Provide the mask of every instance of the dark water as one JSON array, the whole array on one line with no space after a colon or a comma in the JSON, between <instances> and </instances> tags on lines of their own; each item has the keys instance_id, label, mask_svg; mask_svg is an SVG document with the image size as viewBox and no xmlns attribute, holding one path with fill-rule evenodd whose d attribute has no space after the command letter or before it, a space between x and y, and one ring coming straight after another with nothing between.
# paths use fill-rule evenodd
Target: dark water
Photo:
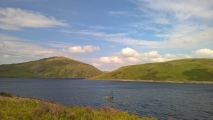
<instances>
[{"instance_id":1,"label":"dark water","mask_svg":"<svg viewBox=\"0 0 213 120\"><path fill-rule=\"evenodd\" d=\"M131 114L134 110L139 116L156 117L161 120L167 120L170 116L174 120L213 120L213 85L191 84L180 84L158 83L129 82L109 81L98 81L78 79L8 79L0 78L0 91L5 91L10 92L17 95L28 97L33 97L40 98L53 101L58 102L65 105L74 106L90 106L96 108L105 105L110 105L117 108L127 111ZM113 90L114 96L114 104L108 103L104 96L110 95Z\"/></svg>"}]
</instances>

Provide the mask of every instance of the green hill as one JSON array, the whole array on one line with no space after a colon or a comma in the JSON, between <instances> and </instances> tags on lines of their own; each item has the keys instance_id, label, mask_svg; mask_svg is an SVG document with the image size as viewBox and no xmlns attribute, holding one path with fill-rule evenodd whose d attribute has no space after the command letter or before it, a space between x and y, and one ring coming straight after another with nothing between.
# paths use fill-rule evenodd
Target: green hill
<instances>
[{"instance_id":1,"label":"green hill","mask_svg":"<svg viewBox=\"0 0 213 120\"><path fill-rule=\"evenodd\" d=\"M199 81L197 82L204 81L209 81L213 82L213 59L184 59L180 60L177 60L165 62L155 63L142 64L138 65L134 65L122 67L114 71L97 76L92 79L99 79L128 80L142 80L163 81L180 82L184 82Z\"/></svg>"},{"instance_id":2,"label":"green hill","mask_svg":"<svg viewBox=\"0 0 213 120\"><path fill-rule=\"evenodd\" d=\"M47 58L39 60L22 63L16 64L0 65L0 78L6 78L4 77L13 78L87 78L99 75L103 73L103 72L88 64L87 64L74 60L64 57L50 57L52 58Z\"/></svg>"}]
</instances>

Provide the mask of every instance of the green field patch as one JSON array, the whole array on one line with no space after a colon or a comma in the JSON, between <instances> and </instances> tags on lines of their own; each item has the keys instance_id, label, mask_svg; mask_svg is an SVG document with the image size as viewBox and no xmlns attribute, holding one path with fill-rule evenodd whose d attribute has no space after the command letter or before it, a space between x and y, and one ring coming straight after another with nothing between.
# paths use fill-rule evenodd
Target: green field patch
<instances>
[{"instance_id":1,"label":"green field patch","mask_svg":"<svg viewBox=\"0 0 213 120\"><path fill-rule=\"evenodd\" d=\"M206 70L208 69L191 69L193 70L183 72L183 76L184 75L188 77L188 80L201 81L209 81L213 80L213 73L212 73L208 71Z\"/></svg>"}]
</instances>

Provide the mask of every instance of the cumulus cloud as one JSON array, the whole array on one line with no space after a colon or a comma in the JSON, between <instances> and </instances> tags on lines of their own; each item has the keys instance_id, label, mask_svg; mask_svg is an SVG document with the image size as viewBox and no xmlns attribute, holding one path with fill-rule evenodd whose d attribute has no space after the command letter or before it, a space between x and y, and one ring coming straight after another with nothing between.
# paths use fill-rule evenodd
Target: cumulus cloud
<instances>
[{"instance_id":1,"label":"cumulus cloud","mask_svg":"<svg viewBox=\"0 0 213 120\"><path fill-rule=\"evenodd\" d=\"M166 61L178 59L191 58L192 58L192 55L188 54L190 55L184 54L168 54L168 53L163 56L163 57Z\"/></svg>"},{"instance_id":2,"label":"cumulus cloud","mask_svg":"<svg viewBox=\"0 0 213 120\"><path fill-rule=\"evenodd\" d=\"M158 52L159 51L152 51L144 54L146 55L146 56L150 58L156 58L160 56Z\"/></svg>"},{"instance_id":3,"label":"cumulus cloud","mask_svg":"<svg viewBox=\"0 0 213 120\"><path fill-rule=\"evenodd\" d=\"M116 56L111 56L109 57L102 57L97 60L102 63L113 64L119 64L124 62L118 57Z\"/></svg>"},{"instance_id":4,"label":"cumulus cloud","mask_svg":"<svg viewBox=\"0 0 213 120\"><path fill-rule=\"evenodd\" d=\"M124 48L121 50L121 54L124 56L130 57L134 56L138 56L140 54L138 52L133 49L126 47L128 48Z\"/></svg>"},{"instance_id":5,"label":"cumulus cloud","mask_svg":"<svg viewBox=\"0 0 213 120\"><path fill-rule=\"evenodd\" d=\"M106 57L101 57L93 61L92 64L93 65L96 67L97 67L102 70L110 71L115 69L121 66L123 62L122 58L121 58L118 56L104 56Z\"/></svg>"},{"instance_id":6,"label":"cumulus cloud","mask_svg":"<svg viewBox=\"0 0 213 120\"><path fill-rule=\"evenodd\" d=\"M134 57L128 57L127 59L126 57L126 61L128 61L130 63L136 63L140 61L136 58Z\"/></svg>"},{"instance_id":7,"label":"cumulus cloud","mask_svg":"<svg viewBox=\"0 0 213 120\"><path fill-rule=\"evenodd\" d=\"M73 54L78 53L92 53L92 52L100 50L100 48L95 46L89 45L85 46L76 46L70 47L68 51L71 53L75 53Z\"/></svg>"},{"instance_id":8,"label":"cumulus cloud","mask_svg":"<svg viewBox=\"0 0 213 120\"><path fill-rule=\"evenodd\" d=\"M156 51L152 51L145 53L140 53L137 51L131 48L127 47L128 48L123 48L120 52L116 53L115 52L113 56L109 56L101 57L93 63L93 65L100 68L109 70L113 70L119 67L127 65L137 64L151 62L160 62L164 61L164 58Z\"/></svg>"},{"instance_id":9,"label":"cumulus cloud","mask_svg":"<svg viewBox=\"0 0 213 120\"><path fill-rule=\"evenodd\" d=\"M201 57L204 58L202 57L207 58L213 58L213 50L205 48L204 49L200 49L193 52L193 53L195 56L196 57Z\"/></svg>"},{"instance_id":10,"label":"cumulus cloud","mask_svg":"<svg viewBox=\"0 0 213 120\"><path fill-rule=\"evenodd\" d=\"M21 29L26 27L37 28L42 28L58 26L68 26L68 24L62 21L58 20L57 20L53 17L47 17L41 14L41 13L24 10L23 10L19 8L0 8L0 29L9 30L21 30Z\"/></svg>"}]
</instances>

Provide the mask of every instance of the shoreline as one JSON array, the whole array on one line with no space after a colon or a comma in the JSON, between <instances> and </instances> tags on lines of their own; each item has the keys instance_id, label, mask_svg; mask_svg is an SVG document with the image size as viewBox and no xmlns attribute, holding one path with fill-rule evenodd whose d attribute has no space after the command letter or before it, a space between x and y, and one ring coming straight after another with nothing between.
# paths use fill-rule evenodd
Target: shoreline
<instances>
[{"instance_id":1,"label":"shoreline","mask_svg":"<svg viewBox=\"0 0 213 120\"><path fill-rule=\"evenodd\" d=\"M111 81L116 81L131 82L137 82L152 83L172 83L187 84L213 84L213 81L162 81L148 80L138 80L124 79L85 79L88 80L98 80L102 81L100 80Z\"/></svg>"},{"instance_id":2,"label":"shoreline","mask_svg":"<svg viewBox=\"0 0 213 120\"><path fill-rule=\"evenodd\" d=\"M61 104L54 101L37 98L17 96L10 93L0 91L0 101L1 105L0 110L1 115L0 116L0 120L7 119L34 119L38 120L43 119L56 119L71 120L75 119L78 120L82 119L85 120L89 119L93 120L94 119L106 120L104 119L116 120L118 119L127 120L131 119L144 120L145 117L149 120L157 120L157 118L153 117L146 117L135 115L137 114L132 114L120 109L115 108L105 105L102 106L97 108L93 108L89 106L70 106Z\"/></svg>"}]
</instances>

